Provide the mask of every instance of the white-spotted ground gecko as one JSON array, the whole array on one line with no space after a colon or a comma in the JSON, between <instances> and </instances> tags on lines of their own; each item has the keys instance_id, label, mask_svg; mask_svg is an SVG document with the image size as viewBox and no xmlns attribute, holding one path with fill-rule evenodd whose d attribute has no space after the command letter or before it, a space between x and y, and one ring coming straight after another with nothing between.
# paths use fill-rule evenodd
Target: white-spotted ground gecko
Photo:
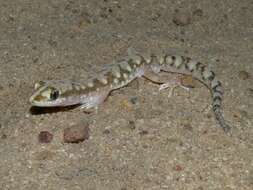
<instances>
[{"instance_id":1,"label":"white-spotted ground gecko","mask_svg":"<svg viewBox=\"0 0 253 190\"><path fill-rule=\"evenodd\" d=\"M128 84L135 79L139 77L144 77L158 83L163 83L160 87L161 90L171 86L171 82L167 81L159 81L159 74L163 72L179 73L192 76L206 85L210 89L212 96L212 104L214 113L219 125L225 132L229 132L230 126L225 121L222 112L222 98L223 92L221 83L217 78L214 72L201 63L186 57L166 54L158 56L151 54L147 56L144 56L138 53L130 53L124 59L120 60L109 66L94 77L88 79L86 83L81 83L68 80L63 80L41 81L35 84L35 93L30 98L30 102L33 106L46 107L63 106L76 105L80 104L82 108L88 109L95 108L105 100L111 91L122 87Z\"/></svg>"}]
</instances>

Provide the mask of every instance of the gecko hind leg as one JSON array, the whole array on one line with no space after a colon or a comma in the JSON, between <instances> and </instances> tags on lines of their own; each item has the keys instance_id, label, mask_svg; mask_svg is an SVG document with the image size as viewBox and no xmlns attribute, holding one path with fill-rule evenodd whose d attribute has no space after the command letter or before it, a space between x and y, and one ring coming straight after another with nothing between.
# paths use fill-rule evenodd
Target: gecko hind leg
<instances>
[{"instance_id":1,"label":"gecko hind leg","mask_svg":"<svg viewBox=\"0 0 253 190\"><path fill-rule=\"evenodd\" d=\"M172 97L174 92L175 88L179 87L187 91L191 90L189 88L189 87L184 86L179 78L175 77L175 78L160 85L159 87L159 91L165 90L165 89L169 88L169 94L168 96L169 98Z\"/></svg>"},{"instance_id":2,"label":"gecko hind leg","mask_svg":"<svg viewBox=\"0 0 253 190\"><path fill-rule=\"evenodd\" d=\"M151 72L146 72L144 76L147 79L153 82L160 84L159 87L159 91L161 91L169 88L169 94L168 96L169 98L173 96L174 89L178 87L182 88L185 90L189 91L190 89L190 88L183 85L181 80L180 75L169 75L168 73L162 72L157 73Z\"/></svg>"}]
</instances>

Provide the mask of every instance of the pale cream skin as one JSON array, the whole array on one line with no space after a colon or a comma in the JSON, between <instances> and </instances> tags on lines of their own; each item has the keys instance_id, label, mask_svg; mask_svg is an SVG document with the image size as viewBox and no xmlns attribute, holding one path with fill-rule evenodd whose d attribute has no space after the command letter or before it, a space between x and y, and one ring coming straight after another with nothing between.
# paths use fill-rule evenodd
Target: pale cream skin
<instances>
[{"instance_id":1,"label":"pale cream skin","mask_svg":"<svg viewBox=\"0 0 253 190\"><path fill-rule=\"evenodd\" d=\"M35 84L35 92L31 97L29 101L34 106L44 107L65 106L80 104L81 108L88 109L98 107L107 97L111 91L123 87L135 79L140 77L144 77L156 83L162 84L159 89L165 89L174 85L180 85L178 81L164 81L160 78L160 74L166 72L183 74L192 76L206 85L210 90L212 94L213 104L213 109L217 120L219 124L224 131L228 132L230 128L226 123L222 115L222 111L221 106L223 93L221 84L215 75L213 71L211 71L204 65L189 58L181 56L172 56L167 54L160 56L151 55L145 56L136 53L132 53L123 60L116 62L112 65L109 66L101 72L95 77L88 79L88 81L84 83L79 83L67 80L65 81L61 80L57 81L42 81Z\"/></svg>"}]
</instances>

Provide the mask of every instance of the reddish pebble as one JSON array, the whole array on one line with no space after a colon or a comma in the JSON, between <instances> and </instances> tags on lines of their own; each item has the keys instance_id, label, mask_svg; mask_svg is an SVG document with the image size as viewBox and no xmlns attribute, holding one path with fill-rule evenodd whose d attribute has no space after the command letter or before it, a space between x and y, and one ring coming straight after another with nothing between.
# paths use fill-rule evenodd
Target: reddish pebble
<instances>
[{"instance_id":1,"label":"reddish pebble","mask_svg":"<svg viewBox=\"0 0 253 190\"><path fill-rule=\"evenodd\" d=\"M38 139L40 143L50 143L52 141L53 137L53 135L47 131L41 131L38 136Z\"/></svg>"},{"instance_id":2,"label":"reddish pebble","mask_svg":"<svg viewBox=\"0 0 253 190\"><path fill-rule=\"evenodd\" d=\"M79 125L75 125L71 127L64 129L63 139L65 143L78 143L83 141L89 139L89 130L90 132L88 125L84 125L78 124Z\"/></svg>"},{"instance_id":3,"label":"reddish pebble","mask_svg":"<svg viewBox=\"0 0 253 190\"><path fill-rule=\"evenodd\" d=\"M183 170L182 166L179 165L175 165L173 169L176 171L182 171Z\"/></svg>"}]
</instances>

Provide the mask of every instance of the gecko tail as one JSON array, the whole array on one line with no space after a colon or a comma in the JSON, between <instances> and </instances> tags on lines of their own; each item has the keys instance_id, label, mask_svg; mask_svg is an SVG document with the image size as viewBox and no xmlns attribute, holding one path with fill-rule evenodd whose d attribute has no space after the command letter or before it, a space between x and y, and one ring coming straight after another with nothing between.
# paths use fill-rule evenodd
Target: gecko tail
<instances>
[{"instance_id":1,"label":"gecko tail","mask_svg":"<svg viewBox=\"0 0 253 190\"><path fill-rule=\"evenodd\" d=\"M163 61L159 63L162 65L160 69L169 72L174 72L183 74L190 75L197 79L203 83L210 89L212 96L213 106L213 110L216 118L219 124L219 125L226 133L229 132L231 127L227 124L222 114L222 103L223 89L221 83L212 70L211 70L205 65L188 57L180 56L167 55L161 60Z\"/></svg>"},{"instance_id":2,"label":"gecko tail","mask_svg":"<svg viewBox=\"0 0 253 190\"><path fill-rule=\"evenodd\" d=\"M230 125L227 124L220 110L215 110L214 112L216 119L218 122L220 126L224 131L226 133L230 133L231 129Z\"/></svg>"}]
</instances>

